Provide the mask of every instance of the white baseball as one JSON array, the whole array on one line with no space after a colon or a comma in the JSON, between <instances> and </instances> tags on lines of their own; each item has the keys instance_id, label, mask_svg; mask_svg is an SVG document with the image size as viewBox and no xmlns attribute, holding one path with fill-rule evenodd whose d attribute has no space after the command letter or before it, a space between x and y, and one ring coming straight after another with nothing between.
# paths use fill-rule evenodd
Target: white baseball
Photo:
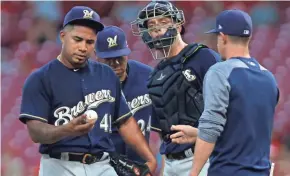
<instances>
[{"instance_id":1,"label":"white baseball","mask_svg":"<svg viewBox=\"0 0 290 176\"><path fill-rule=\"evenodd\" d=\"M87 119L88 120L92 120L96 121L98 118L98 117L97 113L93 110L88 110L85 112Z\"/></svg>"}]
</instances>

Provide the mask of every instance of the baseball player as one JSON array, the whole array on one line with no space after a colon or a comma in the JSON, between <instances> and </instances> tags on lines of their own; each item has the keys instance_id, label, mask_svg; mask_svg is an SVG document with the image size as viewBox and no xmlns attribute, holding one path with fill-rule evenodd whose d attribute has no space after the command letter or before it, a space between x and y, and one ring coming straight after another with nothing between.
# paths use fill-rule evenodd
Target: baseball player
<instances>
[{"instance_id":1,"label":"baseball player","mask_svg":"<svg viewBox=\"0 0 290 176\"><path fill-rule=\"evenodd\" d=\"M220 56L215 52L204 45L196 43L187 44L183 41L181 36L184 32L183 24L185 23L184 18L183 11L177 9L174 5L169 2L163 1L155 1L149 3L138 15L137 19L131 23L133 34L141 36L143 41L149 48L154 58L161 60L154 70L149 79L148 87L153 109L151 129L161 134L163 142L160 148L160 153L164 156L165 160L163 175L167 176L178 175L188 175L192 166L192 162L194 150L192 144L173 144L168 136L173 133L170 129L172 125L185 124L197 127L199 118L203 110L202 87L203 78L208 69L218 61L220 60ZM206 175L207 166L205 166L201 175Z\"/></svg>"},{"instance_id":2,"label":"baseball player","mask_svg":"<svg viewBox=\"0 0 290 176\"><path fill-rule=\"evenodd\" d=\"M110 67L88 59L93 53L96 39L96 33L103 30L104 26L100 22L100 18L98 14L89 7L79 6L74 7L66 14L63 25L63 29L60 33L60 37L62 42L62 49L59 56L34 72L28 77L24 85L23 89L20 120L27 125L29 133L33 141L41 144L39 151L42 155L40 165L40 176L63 175L78 175L94 176L98 175L111 176L117 175L113 168L109 163L109 152L115 151L114 146L109 134L114 126L117 126L119 132L126 142L132 146L146 161L146 165L153 173L156 167L156 160L138 126L132 115L121 90L119 80ZM134 136L130 135L134 132Z\"/></svg>"},{"instance_id":3,"label":"baseball player","mask_svg":"<svg viewBox=\"0 0 290 176\"><path fill-rule=\"evenodd\" d=\"M205 77L204 82L204 98L205 104L204 111L199 121L198 131L190 126L176 126L171 129L179 131L179 135L174 134L170 137L179 143L186 143L197 136L194 158L195 158L191 176L197 176L211 154L210 166L208 172L208 176L269 176L271 168L270 155L270 151L271 137L275 107L279 99L279 91L274 77L272 73L258 63L256 59L250 56L249 49L249 44L253 31L251 18L247 13L240 10L227 10L222 12L217 16L215 29L208 32L217 34L217 44L218 50L225 62L218 63L210 68Z\"/></svg>"},{"instance_id":4,"label":"baseball player","mask_svg":"<svg viewBox=\"0 0 290 176\"><path fill-rule=\"evenodd\" d=\"M149 143L150 131L150 121L152 109L151 104L151 100L148 94L147 83L147 79L149 78L149 74L152 72L152 68L148 66L137 61L132 60L128 60L128 55L132 52L128 47L126 36L123 30L115 26L106 26L104 30L98 33L97 37L98 39L96 43L96 54L99 61L110 66L114 71L120 80L123 92L131 111L148 143ZM143 159L131 148L127 146L116 129L113 129L113 132L111 136L113 141L115 145L116 151L120 154L125 155L131 160L140 162L145 163L144 159Z\"/></svg>"}]
</instances>

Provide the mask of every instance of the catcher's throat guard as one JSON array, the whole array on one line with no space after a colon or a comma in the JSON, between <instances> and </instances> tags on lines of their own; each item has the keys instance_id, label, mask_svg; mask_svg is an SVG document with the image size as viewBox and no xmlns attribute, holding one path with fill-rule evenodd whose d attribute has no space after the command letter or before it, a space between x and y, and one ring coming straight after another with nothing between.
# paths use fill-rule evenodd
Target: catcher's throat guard
<instances>
[{"instance_id":1,"label":"catcher's throat guard","mask_svg":"<svg viewBox=\"0 0 290 176\"><path fill-rule=\"evenodd\" d=\"M156 1L150 3L143 9L139 12L138 17L135 21L131 22L131 27L133 35L140 36L145 44L147 45L154 59L162 59L167 58L170 52L171 47L175 40L178 34L177 27L181 26L185 23L183 11L178 9L169 2L165 1ZM149 28L147 24L149 20L153 19L161 18L165 18L163 17L171 19L171 25L165 24L160 25ZM167 29L165 33L161 36L154 38L150 35L151 31L158 30L161 28ZM182 28L181 34L185 33L184 32L184 28Z\"/></svg>"}]
</instances>

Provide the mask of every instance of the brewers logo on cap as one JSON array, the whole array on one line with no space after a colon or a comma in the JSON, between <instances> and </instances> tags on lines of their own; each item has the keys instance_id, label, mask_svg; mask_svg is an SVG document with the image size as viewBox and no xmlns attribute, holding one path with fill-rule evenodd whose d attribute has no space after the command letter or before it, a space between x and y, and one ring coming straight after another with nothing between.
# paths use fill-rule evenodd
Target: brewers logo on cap
<instances>
[{"instance_id":1,"label":"brewers logo on cap","mask_svg":"<svg viewBox=\"0 0 290 176\"><path fill-rule=\"evenodd\" d=\"M93 15L94 11L84 10L83 11L84 14L83 18L88 18L92 19L93 17Z\"/></svg>"}]
</instances>

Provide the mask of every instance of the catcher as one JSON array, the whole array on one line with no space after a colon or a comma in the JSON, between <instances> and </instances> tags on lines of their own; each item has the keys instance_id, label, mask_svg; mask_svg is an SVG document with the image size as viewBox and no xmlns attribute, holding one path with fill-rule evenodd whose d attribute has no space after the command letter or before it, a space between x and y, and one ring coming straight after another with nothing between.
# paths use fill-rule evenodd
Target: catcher
<instances>
[{"instance_id":1,"label":"catcher","mask_svg":"<svg viewBox=\"0 0 290 176\"><path fill-rule=\"evenodd\" d=\"M182 35L185 31L183 25L185 22L183 11L178 9L172 4L166 1L155 1L149 3L146 7L141 10L138 15L136 20L131 23L133 34L140 36L147 46L155 59L161 60L155 68L149 79L148 87L153 109L152 118L152 124L151 129L161 134L163 142L160 148L160 152L163 156L165 165L164 163L163 175L166 176L178 175L183 176L189 175L192 165L194 149L192 144L176 144L171 142L169 136L172 132L170 128L173 125L180 125L182 124L197 127L199 118L203 110L204 103L202 96L202 84L205 74L209 68L220 60L220 56L215 52L204 45L196 43L187 44L182 40ZM206 175L208 163L203 169L202 176Z\"/></svg>"}]
</instances>

